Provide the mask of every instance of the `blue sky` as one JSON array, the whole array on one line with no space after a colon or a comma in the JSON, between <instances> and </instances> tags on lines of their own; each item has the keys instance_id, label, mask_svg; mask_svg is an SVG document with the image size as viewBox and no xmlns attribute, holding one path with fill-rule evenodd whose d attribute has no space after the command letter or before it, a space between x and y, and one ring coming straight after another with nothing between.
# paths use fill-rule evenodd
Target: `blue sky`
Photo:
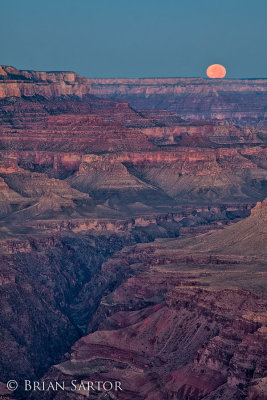
<instances>
[{"instance_id":1,"label":"blue sky","mask_svg":"<svg viewBox=\"0 0 267 400\"><path fill-rule=\"evenodd\" d=\"M99 0L0 0L0 64L12 65L22 69L51 70L71 70L88 77L156 77L205 76L206 67L213 63L220 63L226 66L228 78L267 77L267 2L263 0Z\"/></svg>"}]
</instances>

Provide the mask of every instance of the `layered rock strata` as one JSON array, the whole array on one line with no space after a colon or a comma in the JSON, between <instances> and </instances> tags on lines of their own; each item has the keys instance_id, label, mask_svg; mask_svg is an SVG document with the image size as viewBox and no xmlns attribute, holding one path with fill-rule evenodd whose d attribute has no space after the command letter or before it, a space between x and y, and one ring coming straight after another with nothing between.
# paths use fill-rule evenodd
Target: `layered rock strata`
<instances>
[{"instance_id":1,"label":"layered rock strata","mask_svg":"<svg viewBox=\"0 0 267 400\"><path fill-rule=\"evenodd\" d=\"M266 93L267 83L266 79L233 80L229 79L219 79L211 80L199 78L153 78L151 79L90 79L90 83L92 87L92 93L98 96L110 97L129 102L134 108L139 110L148 109L161 109L176 112L183 118L190 120L207 120L211 119L224 120L231 120L246 125L253 125L266 126L266 111L265 113L267 98Z\"/></svg>"},{"instance_id":2,"label":"layered rock strata","mask_svg":"<svg viewBox=\"0 0 267 400\"><path fill-rule=\"evenodd\" d=\"M91 89L90 85L87 79L80 76L73 72L42 72L23 70L19 70L11 66L0 66L0 98L15 97L23 97L21 96L29 97L39 95L48 98L59 96L68 95L82 96L90 93Z\"/></svg>"},{"instance_id":3,"label":"layered rock strata","mask_svg":"<svg viewBox=\"0 0 267 400\"><path fill-rule=\"evenodd\" d=\"M244 398L255 400L264 392L264 364L260 353L264 351L264 241L263 237L264 207L258 204L247 221L236 221L249 215L252 207L266 196L266 132L263 125L241 127L230 121L206 121L186 122L175 111L159 110L137 111L126 102L108 98L98 98L91 94L88 80L71 73L40 73L4 67L0 70L0 244L1 319L0 397L7 397L5 382L17 375L20 384L26 376L37 380L54 364L46 377L67 379L85 377L122 379L125 390L119 395L126 399L214 399L219 396L224 400ZM64 391L52 394L35 393L35 398L80 399L89 393ZM245 82L245 96L261 89L265 81ZM232 81L230 85L237 94L242 113L240 122L253 121L252 114L243 114L239 95L243 85L237 87ZM249 348L249 358L244 362L244 351ZM218 94L225 83L217 81ZM214 232L191 239L198 233ZM65 354L73 344L72 356ZM104 394L90 393L91 398ZM206 98L200 89L202 101Z\"/></svg>"},{"instance_id":4,"label":"layered rock strata","mask_svg":"<svg viewBox=\"0 0 267 400\"><path fill-rule=\"evenodd\" d=\"M193 239L175 240L135 246L118 253L102 266L103 279L113 279L117 288L105 296L88 327L89 335L80 339L72 348L71 355L62 363L53 367L44 379L65 380L69 385L72 379L80 380L122 381L123 391L118 394L110 392L110 398L133 399L188 399L192 400L264 399L266 395L265 381L266 371L265 359L267 340L266 290L264 284L266 280L266 248L262 242L267 240L265 231L267 214L266 202L257 205L250 217L219 232L202 235ZM104 394L90 391L97 398L102 398ZM64 392L65 398L72 399L73 394ZM58 393L49 398L60 399L62 394ZM30 398L37 398L34 392Z\"/></svg>"}]
</instances>

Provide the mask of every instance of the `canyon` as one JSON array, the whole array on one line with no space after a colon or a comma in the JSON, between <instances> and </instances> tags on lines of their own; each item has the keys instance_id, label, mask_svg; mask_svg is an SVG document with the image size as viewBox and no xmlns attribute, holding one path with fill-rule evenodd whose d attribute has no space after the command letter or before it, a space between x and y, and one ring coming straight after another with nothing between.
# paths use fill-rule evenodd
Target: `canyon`
<instances>
[{"instance_id":1,"label":"canyon","mask_svg":"<svg viewBox=\"0 0 267 400\"><path fill-rule=\"evenodd\" d=\"M266 126L267 79L214 79L192 78L141 78L139 79L90 79L93 94L103 97L110 97L115 99L129 102L131 106L138 110L167 110L171 112L178 112L181 117L188 120L229 120L244 125L253 125L259 128Z\"/></svg>"},{"instance_id":2,"label":"canyon","mask_svg":"<svg viewBox=\"0 0 267 400\"><path fill-rule=\"evenodd\" d=\"M212 232L188 239L160 239L152 244L139 244L120 251L103 264L102 273L105 278L112 275L115 280L123 269L123 280L117 288L103 297L87 330L89 334L76 342L66 360L52 368L44 378L48 381L55 378L70 383L74 378L81 379L90 372L90 380L111 381L122 380L126 388L117 397L123 399L252 399L264 399L266 394L266 299L266 258L267 254L266 239L266 200L255 207L250 217L217 232ZM74 398L68 392L64 398ZM59 399L60 394L51 398ZM36 394L31 397L37 399Z\"/></svg>"},{"instance_id":3,"label":"canyon","mask_svg":"<svg viewBox=\"0 0 267 400\"><path fill-rule=\"evenodd\" d=\"M0 298L1 305L0 399L74 399L94 398L160 400L168 399L187 400L262 400L266 395L266 267L267 132L264 120L266 80L233 81L188 79L146 80L95 80L84 78L72 72L41 72L20 70L2 65L0 72ZM70 390L70 380L121 381L123 392L117 392ZM67 382L67 390L54 392L24 392L24 379ZM20 386L13 395L6 389L6 381L16 379Z\"/></svg>"}]
</instances>

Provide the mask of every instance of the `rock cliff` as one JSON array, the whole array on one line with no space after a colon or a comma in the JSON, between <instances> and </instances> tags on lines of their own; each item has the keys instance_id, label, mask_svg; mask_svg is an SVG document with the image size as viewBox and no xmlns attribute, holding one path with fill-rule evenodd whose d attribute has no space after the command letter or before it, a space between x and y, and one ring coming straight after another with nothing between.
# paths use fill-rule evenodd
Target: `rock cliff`
<instances>
[{"instance_id":1,"label":"rock cliff","mask_svg":"<svg viewBox=\"0 0 267 400\"><path fill-rule=\"evenodd\" d=\"M69 95L82 96L90 93L91 89L90 85L87 79L80 76L73 72L39 72L35 71L19 70L11 66L0 66L0 98L15 97L23 97L21 96L29 97L38 95L47 98Z\"/></svg>"},{"instance_id":2,"label":"rock cliff","mask_svg":"<svg viewBox=\"0 0 267 400\"><path fill-rule=\"evenodd\" d=\"M157 78L155 79L90 79L93 94L103 97L110 97L129 102L135 108L139 110L148 109L160 109L177 112L183 118L190 120L208 120L206 119L230 120L247 125L255 125L266 126L265 117L265 110L267 99L266 91L267 89L267 80L263 79L236 80L226 79L221 79L211 80L199 78Z\"/></svg>"}]
</instances>

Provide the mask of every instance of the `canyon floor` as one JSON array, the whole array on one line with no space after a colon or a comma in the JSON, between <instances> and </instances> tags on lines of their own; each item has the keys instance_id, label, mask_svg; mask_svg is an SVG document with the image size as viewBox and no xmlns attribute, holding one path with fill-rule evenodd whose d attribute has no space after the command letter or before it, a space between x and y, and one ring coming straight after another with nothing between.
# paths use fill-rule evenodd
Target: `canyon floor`
<instances>
[{"instance_id":1,"label":"canyon floor","mask_svg":"<svg viewBox=\"0 0 267 400\"><path fill-rule=\"evenodd\" d=\"M266 81L194 80L90 80L69 72L48 72L22 71L3 65L0 69L0 336L0 399L62 399L187 400L264 400L267 396L267 331L266 294L267 224L267 133L264 112L266 105ZM71 389L72 381L121 381L122 391ZM24 380L45 382L66 381L66 389L55 391L25 391ZM12 394L5 385L11 378L19 382L18 390Z\"/></svg>"}]
</instances>

